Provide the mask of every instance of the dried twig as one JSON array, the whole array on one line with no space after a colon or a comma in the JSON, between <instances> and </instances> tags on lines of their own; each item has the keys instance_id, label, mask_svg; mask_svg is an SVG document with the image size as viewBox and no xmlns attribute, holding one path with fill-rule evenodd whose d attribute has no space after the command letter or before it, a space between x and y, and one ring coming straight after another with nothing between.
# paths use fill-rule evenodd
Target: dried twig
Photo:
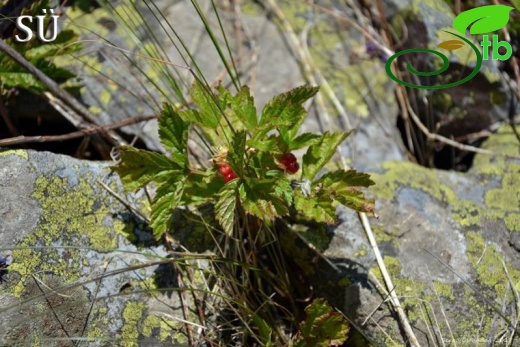
<instances>
[{"instance_id":1,"label":"dried twig","mask_svg":"<svg viewBox=\"0 0 520 347\"><path fill-rule=\"evenodd\" d=\"M124 198L111 189L110 187L100 180L96 181L109 193L122 203L126 208L132 212L142 220L148 224L150 224L150 219L142 214L139 210L135 208Z\"/></svg>"},{"instance_id":2,"label":"dried twig","mask_svg":"<svg viewBox=\"0 0 520 347\"><path fill-rule=\"evenodd\" d=\"M19 53L8 45L5 41L0 39L0 51L4 53L24 68L33 75L45 85L49 91L66 104L75 113L71 115L76 118L77 123L80 128L86 128L90 126L90 124L98 124L95 118L87 108L65 90L60 88L58 84L29 62ZM95 135L96 141L93 142L101 153L110 153L110 146L112 146L124 143L115 133L104 130L99 134Z\"/></svg>"},{"instance_id":3,"label":"dried twig","mask_svg":"<svg viewBox=\"0 0 520 347\"><path fill-rule=\"evenodd\" d=\"M404 331L407 336L411 346L416 347L420 346L407 317L401 305L398 297L394 289L395 288L389 275L380 252L369 222L367 215L364 213L359 213L360 220L367 235L370 244L372 248L382 275L391 298L391 301L400 319Z\"/></svg>"},{"instance_id":4,"label":"dried twig","mask_svg":"<svg viewBox=\"0 0 520 347\"><path fill-rule=\"evenodd\" d=\"M160 116L154 115L140 117L130 118L105 126L96 126L85 128L81 130L62 135L52 135L30 136L21 136L5 139L0 139L0 146L9 146L30 143L59 142L90 135L103 132L104 131L115 129L142 122L156 119Z\"/></svg>"},{"instance_id":5,"label":"dried twig","mask_svg":"<svg viewBox=\"0 0 520 347\"><path fill-rule=\"evenodd\" d=\"M407 110L408 114L417 126L429 140L435 140L459 149L465 151L489 155L499 155L507 157L507 158L520 159L520 156L516 155L507 154L463 144L453 140L437 134L430 132L427 128L421 121L410 105L403 91L403 86L399 85L396 89L396 92L399 103L402 110Z\"/></svg>"}]
</instances>

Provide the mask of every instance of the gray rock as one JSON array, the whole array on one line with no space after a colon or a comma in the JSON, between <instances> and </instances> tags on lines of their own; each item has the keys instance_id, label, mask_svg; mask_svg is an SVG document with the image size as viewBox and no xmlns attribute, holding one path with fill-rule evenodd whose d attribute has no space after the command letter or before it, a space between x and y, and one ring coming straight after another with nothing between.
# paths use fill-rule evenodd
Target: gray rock
<instances>
[{"instance_id":1,"label":"gray rock","mask_svg":"<svg viewBox=\"0 0 520 347\"><path fill-rule=\"evenodd\" d=\"M458 344L464 341L477 344L477 335L490 342L498 340L497 327L502 327L512 333L512 329L495 313L494 309L509 311L514 310L513 292L509 284L509 277L514 285L520 278L520 255L518 251L518 238L520 226L520 160L479 154L471 171L465 174L427 169L411 163L397 161L384 163L373 177L377 184L368 190L376 197L376 208L379 218L370 221L397 293L422 346L431 346L443 339L455 339ZM354 267L342 267L342 275L323 263L319 285L350 318L360 326L374 309L383 302L385 295L376 295L378 283L383 284L376 262L363 230L355 214L345 209L338 209L341 223L333 229L333 236L322 252L336 264L355 264ZM361 330L383 345L403 344L396 317L385 302ZM520 152L517 141L509 128L504 128L485 143L484 147L502 153L519 156ZM375 282L368 272L380 279Z\"/></svg>"},{"instance_id":2,"label":"gray rock","mask_svg":"<svg viewBox=\"0 0 520 347\"><path fill-rule=\"evenodd\" d=\"M112 175L106 164L84 162L55 154L18 151L2 151L0 155L0 231L1 256L9 255L9 271L0 285L1 314L0 327L0 340L12 346L29 345L37 341L46 346L69 346L77 338L83 346L87 340L89 346L142 345L138 341L147 341L147 345L162 346L178 346L186 342L186 337L180 332L184 325L176 318L181 314L179 298L175 292L163 290L176 286L174 276L166 265L152 264L168 254L161 246L148 243L145 253L141 250L142 242L135 239L134 233L141 228L142 222L133 218L127 209L98 184L99 179L121 195L121 186L116 176Z\"/></svg>"},{"instance_id":3,"label":"gray rock","mask_svg":"<svg viewBox=\"0 0 520 347\"><path fill-rule=\"evenodd\" d=\"M520 280L520 261L517 236L520 231L520 162L500 156L476 155L474 167L466 174L427 169L408 162L396 124L398 108L393 97L393 84L386 75L383 62L363 56L364 43L359 32L346 27L343 39L330 34L328 25L310 29L309 49L340 102L346 107L349 123L357 128L341 149L354 167L371 172L378 184L368 190L376 199L379 219L370 219L378 244L421 346L438 345L455 338L459 345L468 339L480 337L491 341L495 333L509 329L488 303L512 315L515 311L508 275L515 287ZM110 174L106 164L83 162L47 153L12 151L0 153L0 243L11 262L6 283L1 284L0 334L4 341L24 342L34 340L60 345L45 338L75 336L91 338L94 345L112 345L123 341L131 345L167 346L186 343L180 322L179 302L175 293L150 295L150 284L154 288L174 287L173 274L161 275L163 268L157 265L120 273L114 271L156 260L143 255L153 253L163 257L167 252L151 240L149 231L116 200L96 183L99 179L121 194L119 179ZM403 345L402 335L394 313L385 302L363 326L364 320L385 298L376 291L381 280L373 255L355 212L339 208L340 225L332 228L304 228L306 236L335 266L331 265L294 240L283 240L284 244L295 244L294 257L300 260L315 282L316 292L324 295L378 345ZM99 115L107 122L158 111L161 101L169 95L146 83L136 69L110 47L91 44L87 62L121 84L107 92L98 72L88 73L83 66L80 70L87 86L83 97L94 108L106 110ZM434 115L443 121L442 134L454 136L483 129L503 118L507 103L507 94L497 105L489 103L491 92L503 93L503 84L494 66L488 66L474 81L434 96L448 113ZM256 44L256 83L249 79L259 108L272 96L300 84L303 80L279 29L256 11L244 14L244 23ZM189 43L209 80L216 78L222 68L206 34L185 2L156 1L159 8ZM411 35L410 47L438 40L439 25L451 25L452 17L444 3L410 1L417 11L403 11L420 15L407 22L409 33L427 29L425 36ZM73 18L117 45L143 55L150 40L142 30L145 23L136 23L137 42L128 42L110 14L97 10L93 15L99 25L92 25L92 19ZM506 128L486 142L487 149L518 156L518 144ZM178 63L178 57L150 12L143 14L171 60ZM347 127L346 119L327 118L315 112L304 128L315 132L321 125ZM154 122L145 128L142 137L149 148L160 150ZM295 18L309 18L310 14L298 7L285 9L299 31ZM155 70L144 71L160 85L161 79ZM228 29L233 22L224 14L224 24ZM139 206L140 196L126 197ZM243 48L248 61L254 51ZM189 231L183 238L199 238ZM396 13L406 8L396 2ZM158 283L149 280L157 273ZM132 133L142 133L135 126Z\"/></svg>"}]
</instances>

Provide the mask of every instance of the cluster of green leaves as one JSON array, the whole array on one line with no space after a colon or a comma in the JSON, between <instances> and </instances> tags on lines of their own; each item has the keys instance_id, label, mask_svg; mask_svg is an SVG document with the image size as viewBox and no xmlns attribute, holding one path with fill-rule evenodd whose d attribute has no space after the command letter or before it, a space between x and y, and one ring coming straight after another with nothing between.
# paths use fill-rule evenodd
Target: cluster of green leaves
<instances>
[{"instance_id":1,"label":"cluster of green leaves","mask_svg":"<svg viewBox=\"0 0 520 347\"><path fill-rule=\"evenodd\" d=\"M293 347L320 347L339 346L343 344L347 337L349 329L348 323L342 314L333 310L324 299L315 299L306 309L306 319L300 325L299 330L294 339Z\"/></svg>"},{"instance_id":2,"label":"cluster of green leaves","mask_svg":"<svg viewBox=\"0 0 520 347\"><path fill-rule=\"evenodd\" d=\"M23 56L35 67L44 73L49 77L59 83L63 83L75 77L74 73L53 63L52 59L58 56L65 56L80 50L82 47L77 44L71 44L77 41L77 36L72 30L64 30L59 33L53 42L47 43L41 41L33 35L33 39L27 42L17 42L14 36L18 34L25 38L25 33L21 33L15 30L14 35L5 41ZM0 57L0 86L6 89L17 88L23 88L37 93L46 90L45 86L35 77L24 68L7 56L2 54ZM30 7L23 10L21 15L43 15L42 9L49 9L48 0L37 1ZM24 20L24 24L31 28L35 34L37 31L37 21L33 19L33 23ZM50 25L47 19L46 26Z\"/></svg>"},{"instance_id":3,"label":"cluster of green leaves","mask_svg":"<svg viewBox=\"0 0 520 347\"><path fill-rule=\"evenodd\" d=\"M326 133L321 135L308 133L298 134L307 113L302 104L318 92L318 87L302 86L277 96L267 103L258 118L253 98L248 87L244 86L234 95L220 85L214 91L196 81L191 91L191 97L197 108L179 111L169 104L164 104L159 123L159 135L163 145L170 152L169 156L125 146L121 148L121 163L113 168L119 175L127 191L135 191L152 182L157 183L157 191L151 207L151 222L155 237L159 238L170 229L172 212L179 206L211 201L215 204L216 218L227 233L232 233L238 208L266 222L288 215L292 211L303 214L307 219L334 224L336 220L335 208L340 203L358 211L373 212L373 202L366 199L357 187L367 187L373 184L368 175L351 170L340 170L327 173L317 178L349 132ZM217 152L212 153L214 165L207 168L196 168L191 165L188 154L188 137L193 126ZM301 177L291 176L282 170L278 160L282 154L307 147L302 163ZM237 178L225 184L215 167L223 162L227 163L237 175Z\"/></svg>"},{"instance_id":4,"label":"cluster of green leaves","mask_svg":"<svg viewBox=\"0 0 520 347\"><path fill-rule=\"evenodd\" d=\"M289 341L288 346L293 347L319 347L340 346L346 341L350 326L342 314L333 310L323 298L313 299L313 302L305 309L306 317L300 324L297 332ZM277 346L273 341L273 329L258 316L254 316L254 320L259 331L258 336L264 346L268 347Z\"/></svg>"}]
</instances>

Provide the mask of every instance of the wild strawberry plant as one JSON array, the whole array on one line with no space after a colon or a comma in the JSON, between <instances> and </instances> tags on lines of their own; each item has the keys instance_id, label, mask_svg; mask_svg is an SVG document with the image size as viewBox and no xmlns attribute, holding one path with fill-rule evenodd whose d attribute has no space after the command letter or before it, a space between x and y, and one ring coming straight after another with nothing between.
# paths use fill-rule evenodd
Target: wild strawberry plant
<instances>
[{"instance_id":1,"label":"wild strawberry plant","mask_svg":"<svg viewBox=\"0 0 520 347\"><path fill-rule=\"evenodd\" d=\"M197 108L179 111L169 104L164 104L159 123L159 134L162 144L170 152L169 156L125 146L121 148L121 163L113 168L120 176L127 191L135 191L152 182L158 186L151 208L151 222L155 237L159 238L170 229L171 218L175 207L198 204L209 201L215 204L216 216L224 231L231 235L236 216L236 209L241 208L246 213L267 222L286 216L293 210L316 222L336 223L336 205L342 204L358 211L370 212L374 209L372 201L365 198L358 188L372 185L369 175L352 170L338 170L319 175L338 147L348 136L350 132L340 132L319 134L307 133L299 134L299 129L305 119L306 111L302 104L318 92L318 87L302 86L277 96L267 103L258 116L249 88L244 86L234 95L221 86L212 91L199 83L195 83L191 91L191 97ZM196 132L210 147L212 160L207 167L198 167L189 161L188 136ZM306 151L300 163L292 152L306 147Z\"/></svg>"},{"instance_id":2,"label":"wild strawberry plant","mask_svg":"<svg viewBox=\"0 0 520 347\"><path fill-rule=\"evenodd\" d=\"M234 298L227 306L227 310L246 326L242 345L265 345L326 346L344 341L348 327L342 316L335 312L323 301L316 300L305 310L296 302L304 302L301 288L310 288L299 268L287 259L279 239L282 228L277 228L277 222L286 217L303 216L305 220L328 223L336 222L336 205L342 204L358 211L372 212L374 202L365 198L359 187L367 187L373 184L368 175L354 170L339 170L323 173L325 165L329 162L338 147L348 136L350 132L341 132L318 134L298 133L307 113L302 104L318 92L318 87L302 86L274 97L258 114L248 87L243 87L235 94L220 86L214 91L196 81L190 93L195 107L179 111L169 104L164 104L159 122L159 136L169 156L125 146L121 148L121 163L113 168L120 176L127 191L135 191L153 182L157 188L151 207L151 225L157 240L172 229L173 210L182 206L195 206L209 202L213 203L216 219L227 236L224 247L219 247L222 258L228 260L214 263L214 272L227 297ZM194 136L207 145L210 156L206 166L194 165L188 143L188 136ZM300 160L293 152L305 148L306 152ZM237 329L235 323L224 329ZM272 299L274 290L278 298Z\"/></svg>"}]
</instances>

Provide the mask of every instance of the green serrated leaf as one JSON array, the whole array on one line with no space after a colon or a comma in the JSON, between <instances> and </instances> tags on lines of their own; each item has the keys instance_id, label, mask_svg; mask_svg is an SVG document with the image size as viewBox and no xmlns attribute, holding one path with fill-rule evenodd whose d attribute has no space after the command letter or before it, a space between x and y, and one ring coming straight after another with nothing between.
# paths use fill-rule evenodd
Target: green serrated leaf
<instances>
[{"instance_id":1,"label":"green serrated leaf","mask_svg":"<svg viewBox=\"0 0 520 347\"><path fill-rule=\"evenodd\" d=\"M24 53L25 58L30 61L33 62L39 59L47 58L51 58L57 56L64 55L68 55L72 53L80 51L82 49L82 45L78 44L71 44L73 40L77 40L77 35L71 30L66 30L59 33L54 41L50 44L40 44L36 46L33 46L26 50Z\"/></svg>"},{"instance_id":2,"label":"green serrated leaf","mask_svg":"<svg viewBox=\"0 0 520 347\"><path fill-rule=\"evenodd\" d=\"M21 87L29 90L38 91L43 91L46 89L41 82L32 75L33 74L22 72L0 72L0 85L9 88Z\"/></svg>"},{"instance_id":3,"label":"green serrated leaf","mask_svg":"<svg viewBox=\"0 0 520 347\"><path fill-rule=\"evenodd\" d=\"M120 146L121 156L121 163L111 168L117 172L120 177L126 191L134 191L153 181L162 182L168 178L171 174L176 174L182 169L179 165L161 154L137 149L129 146Z\"/></svg>"},{"instance_id":4,"label":"green serrated leaf","mask_svg":"<svg viewBox=\"0 0 520 347\"><path fill-rule=\"evenodd\" d=\"M189 174L189 179L186 181L184 198L182 202L183 205L188 205L194 203L199 203L216 199L216 195L222 187L223 183L222 178L216 175L213 169L207 169L204 174L194 173L194 172Z\"/></svg>"},{"instance_id":5,"label":"green serrated leaf","mask_svg":"<svg viewBox=\"0 0 520 347\"><path fill-rule=\"evenodd\" d=\"M280 105L276 108L273 107L269 109L268 113L262 113L262 117L259 124L261 130L267 127L271 130L273 129L288 128L294 126L298 123L300 119L304 118L307 112L301 105L295 104L288 104L284 106Z\"/></svg>"},{"instance_id":6,"label":"green serrated leaf","mask_svg":"<svg viewBox=\"0 0 520 347\"><path fill-rule=\"evenodd\" d=\"M234 133L231 145L228 153L227 158L228 163L235 173L239 176L244 176L244 164L246 145L247 135L247 131L239 131Z\"/></svg>"},{"instance_id":7,"label":"green serrated leaf","mask_svg":"<svg viewBox=\"0 0 520 347\"><path fill-rule=\"evenodd\" d=\"M180 204L183 194L185 180L185 176L176 175L171 177L158 188L151 206L151 225L155 239L158 240L170 229L172 216L174 211Z\"/></svg>"},{"instance_id":8,"label":"green serrated leaf","mask_svg":"<svg viewBox=\"0 0 520 347\"><path fill-rule=\"evenodd\" d=\"M334 205L332 199L326 199L326 197L305 197L299 192L294 195L294 205L296 210L307 218L315 221L321 223L333 224L336 223L336 209Z\"/></svg>"},{"instance_id":9,"label":"green serrated leaf","mask_svg":"<svg viewBox=\"0 0 520 347\"><path fill-rule=\"evenodd\" d=\"M77 33L72 30L64 30L59 32L56 38L52 43L54 45L61 45L61 51L56 53L60 55L67 54L74 52L80 51L83 47L79 42L75 42L78 40L79 36Z\"/></svg>"},{"instance_id":10,"label":"green serrated leaf","mask_svg":"<svg viewBox=\"0 0 520 347\"><path fill-rule=\"evenodd\" d=\"M270 100L263 108L262 113L261 123L268 123L269 119L265 119L264 117L268 118L276 115L282 112L287 106L292 105L298 105L300 106L306 101L315 95L318 91L320 87L314 87L305 85L293 89L287 92L277 95Z\"/></svg>"},{"instance_id":11,"label":"green serrated leaf","mask_svg":"<svg viewBox=\"0 0 520 347\"><path fill-rule=\"evenodd\" d=\"M302 148L313 145L319 142L321 138L321 136L316 134L309 133L305 133L288 142L288 151L296 150Z\"/></svg>"},{"instance_id":12,"label":"green serrated leaf","mask_svg":"<svg viewBox=\"0 0 520 347\"><path fill-rule=\"evenodd\" d=\"M321 140L317 143L309 147L306 153L303 157L303 176L312 181L318 172L327 164L334 154L337 148L348 136L350 132L327 133L327 132L321 136Z\"/></svg>"},{"instance_id":13,"label":"green serrated leaf","mask_svg":"<svg viewBox=\"0 0 520 347\"><path fill-rule=\"evenodd\" d=\"M346 340L348 335L349 329L348 323L342 315L331 308L324 299L318 298L313 301L306 309L306 318L301 324L294 345L296 347L325 347L342 345Z\"/></svg>"},{"instance_id":14,"label":"green serrated leaf","mask_svg":"<svg viewBox=\"0 0 520 347\"><path fill-rule=\"evenodd\" d=\"M315 95L319 91L319 87L302 86L292 90L288 92L287 99L294 104L300 105L303 109L303 103ZM307 113L305 112L301 114L300 113L298 119L294 123L289 126L281 127L280 132L281 136L287 144L290 144L297 135L300 128L305 118Z\"/></svg>"},{"instance_id":15,"label":"green serrated leaf","mask_svg":"<svg viewBox=\"0 0 520 347\"><path fill-rule=\"evenodd\" d=\"M183 120L187 122L194 122L201 126L205 126L205 122L203 116L199 111L191 109L189 110L185 110L181 111L178 113Z\"/></svg>"},{"instance_id":16,"label":"green serrated leaf","mask_svg":"<svg viewBox=\"0 0 520 347\"><path fill-rule=\"evenodd\" d=\"M336 171L325 173L315 184L322 183L325 189L332 189L338 193L347 193L351 187L356 186L364 187L368 187L375 184L373 180L370 179L370 175L366 173L358 172L355 170L336 170Z\"/></svg>"},{"instance_id":17,"label":"green serrated leaf","mask_svg":"<svg viewBox=\"0 0 520 347\"><path fill-rule=\"evenodd\" d=\"M230 107L233 111L237 119L244 125L245 129L253 129L257 126L258 122L257 118L256 109L254 105L254 99L251 95L249 87L243 86L240 90L236 95L229 98L228 101Z\"/></svg>"},{"instance_id":18,"label":"green serrated leaf","mask_svg":"<svg viewBox=\"0 0 520 347\"><path fill-rule=\"evenodd\" d=\"M336 196L335 199L342 204L356 211L370 213L370 214L374 213L375 203L374 199L367 199L362 192L357 191L352 189L348 194Z\"/></svg>"},{"instance_id":19,"label":"green serrated leaf","mask_svg":"<svg viewBox=\"0 0 520 347\"><path fill-rule=\"evenodd\" d=\"M218 96L213 93L210 88L203 86L200 82L196 81L191 90L191 96L195 104L199 107L200 111L195 113L196 117L193 120L197 122L200 126L212 129L217 128L222 115L224 102L218 98Z\"/></svg>"},{"instance_id":20,"label":"green serrated leaf","mask_svg":"<svg viewBox=\"0 0 520 347\"><path fill-rule=\"evenodd\" d=\"M58 83L62 83L75 76L73 73L66 69L59 67L43 58L39 58L41 59L36 59L31 61L32 64L48 76L54 80Z\"/></svg>"},{"instance_id":21,"label":"green serrated leaf","mask_svg":"<svg viewBox=\"0 0 520 347\"><path fill-rule=\"evenodd\" d=\"M288 210L289 202L292 201L292 196L290 193L292 190L288 181L277 179L257 179L249 178L239 187L240 201L246 212L259 218L265 220L273 220L278 217L288 214Z\"/></svg>"},{"instance_id":22,"label":"green serrated leaf","mask_svg":"<svg viewBox=\"0 0 520 347\"><path fill-rule=\"evenodd\" d=\"M267 178L274 176L277 184L274 187L273 191L273 195L282 199L286 206L290 206L293 201L293 190L290 183L289 179L281 171L275 170L270 171L265 174Z\"/></svg>"},{"instance_id":23,"label":"green serrated leaf","mask_svg":"<svg viewBox=\"0 0 520 347\"><path fill-rule=\"evenodd\" d=\"M237 187L240 180L236 179L229 182L220 190L219 194L219 198L215 205L216 218L220 224L223 228L224 232L229 235L232 235L235 218L235 211L237 200Z\"/></svg>"},{"instance_id":24,"label":"green serrated leaf","mask_svg":"<svg viewBox=\"0 0 520 347\"><path fill-rule=\"evenodd\" d=\"M298 131L300 126L306 115L306 111L303 107L302 104L317 93L319 88L305 85L298 87L287 92L276 96L269 101L264 107L262 111L262 115L259 124L261 132L266 126L270 129L279 129L282 136L286 142L290 142L294 138Z\"/></svg>"},{"instance_id":25,"label":"green serrated leaf","mask_svg":"<svg viewBox=\"0 0 520 347\"><path fill-rule=\"evenodd\" d=\"M275 152L279 150L278 139L278 137L273 135L269 136L270 137L265 138L265 134L258 136L258 132L256 136L251 138L247 141L247 145L252 148L258 149L258 150L266 152Z\"/></svg>"},{"instance_id":26,"label":"green serrated leaf","mask_svg":"<svg viewBox=\"0 0 520 347\"><path fill-rule=\"evenodd\" d=\"M490 5L486 6L482 6L465 11L461 13L454 19L453 24L454 28L464 36L468 27L471 25L470 34L476 35L490 33L506 26L509 20L509 12L514 8L509 6L501 5Z\"/></svg>"},{"instance_id":27,"label":"green serrated leaf","mask_svg":"<svg viewBox=\"0 0 520 347\"><path fill-rule=\"evenodd\" d=\"M365 198L364 194L356 189L356 187L367 187L373 185L374 183L370 178L369 174L357 172L356 170L350 170L346 171L340 170L327 173L314 183L313 186L321 186L320 195L326 195L346 206L357 211L370 213L374 213L374 200Z\"/></svg>"},{"instance_id":28,"label":"green serrated leaf","mask_svg":"<svg viewBox=\"0 0 520 347\"><path fill-rule=\"evenodd\" d=\"M183 167L187 167L188 161L187 154L186 154L188 138L189 123L184 121L178 113L173 108L170 104L165 103L160 117L158 121L159 127L159 135L161 142L167 150L172 153L172 160L173 160Z\"/></svg>"}]
</instances>

